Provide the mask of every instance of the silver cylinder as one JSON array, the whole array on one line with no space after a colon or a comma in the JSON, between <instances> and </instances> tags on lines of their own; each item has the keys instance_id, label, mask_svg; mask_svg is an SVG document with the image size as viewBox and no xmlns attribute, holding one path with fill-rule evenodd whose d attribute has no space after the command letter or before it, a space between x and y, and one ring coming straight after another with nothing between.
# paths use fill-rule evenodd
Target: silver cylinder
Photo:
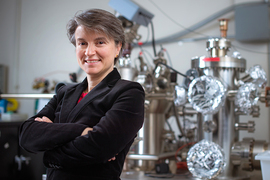
<instances>
[{"instance_id":1,"label":"silver cylinder","mask_svg":"<svg viewBox=\"0 0 270 180\"><path fill-rule=\"evenodd\" d=\"M122 79L128 80L130 81L134 80L134 79L137 74L138 73L136 69L131 66L131 61L129 56L127 53L126 57L123 57L119 58L118 65L117 63L118 67L119 68L117 68L120 74Z\"/></svg>"},{"instance_id":2,"label":"silver cylinder","mask_svg":"<svg viewBox=\"0 0 270 180\"><path fill-rule=\"evenodd\" d=\"M165 117L169 110L172 105L172 101L173 97L170 97L166 94L160 93L160 94L157 93L153 94L149 94L145 97L150 103L145 112L145 116L144 123L143 127L139 131L138 135L142 140L136 145L134 149L135 149L134 153L137 157L137 155L150 155L145 157L140 160L135 160L135 168L139 168L140 170L147 171L153 170L155 166L155 161L165 153L163 150L162 146L164 142L164 136L165 132L164 128L166 117ZM128 155L127 159L132 159L132 157ZM153 160L153 157L158 158Z\"/></svg>"},{"instance_id":3,"label":"silver cylinder","mask_svg":"<svg viewBox=\"0 0 270 180\"><path fill-rule=\"evenodd\" d=\"M227 53L229 50L231 46L231 42L228 40L224 38L220 39L216 38L216 40L214 37L213 39L209 39L207 42L207 51L210 52L210 56L213 57L221 57L227 55Z\"/></svg>"},{"instance_id":4,"label":"silver cylinder","mask_svg":"<svg viewBox=\"0 0 270 180\"><path fill-rule=\"evenodd\" d=\"M0 99L3 98L8 98L23 99L37 99L39 98L50 99L55 95L53 94L0 94Z\"/></svg>"},{"instance_id":5,"label":"silver cylinder","mask_svg":"<svg viewBox=\"0 0 270 180\"><path fill-rule=\"evenodd\" d=\"M256 141L252 138L244 138L241 142L237 142L233 144L232 149L231 157L232 161L233 164L237 166L241 166L242 169L248 171L252 171L255 169L261 169L260 162L259 160L255 160L255 156L260 153L265 151L269 149L269 145L266 141L262 140L256 140Z\"/></svg>"},{"instance_id":6,"label":"silver cylinder","mask_svg":"<svg viewBox=\"0 0 270 180\"><path fill-rule=\"evenodd\" d=\"M139 134L143 134L143 139L141 143L138 143L137 152L135 152L136 154L151 155L158 156L161 152L161 146L162 142L161 141L162 137L162 133L164 130L165 117L164 114L148 113L147 113L145 117L144 125L140 131ZM143 161L139 161L137 165L139 166L141 170L148 171L152 170L155 166L155 161L154 161L150 159L147 159Z\"/></svg>"},{"instance_id":7,"label":"silver cylinder","mask_svg":"<svg viewBox=\"0 0 270 180\"><path fill-rule=\"evenodd\" d=\"M224 105L221 108L218 113L213 115L213 119L217 124L217 129L213 133L213 141L220 145L223 149L225 154L226 164L223 174L220 176L226 177L230 177L234 176L234 171L230 156L231 156L231 150L232 144L236 141L238 141L239 133L235 131L235 123L239 123L239 117L234 115L234 111L235 107L234 102L227 98ZM239 73L244 71L246 67L246 60L241 58L234 58L226 56L224 57L216 57L218 58L210 57L208 58L204 57L196 58L192 59L192 68L195 68L202 74L208 75L216 77L226 86L227 86L227 90L233 90L238 89L234 83L234 79L239 79Z\"/></svg>"},{"instance_id":8,"label":"silver cylinder","mask_svg":"<svg viewBox=\"0 0 270 180\"><path fill-rule=\"evenodd\" d=\"M126 67L120 67L122 68L118 68L119 72L121 75L122 79L128 80L130 81L134 80L135 77L137 72L134 68Z\"/></svg>"}]
</instances>

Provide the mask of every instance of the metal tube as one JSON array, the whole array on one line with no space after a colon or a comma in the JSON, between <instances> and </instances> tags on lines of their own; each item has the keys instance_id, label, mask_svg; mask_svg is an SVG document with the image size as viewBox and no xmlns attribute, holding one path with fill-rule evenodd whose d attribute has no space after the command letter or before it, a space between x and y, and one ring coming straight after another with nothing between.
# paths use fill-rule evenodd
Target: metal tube
<instances>
[{"instance_id":1,"label":"metal tube","mask_svg":"<svg viewBox=\"0 0 270 180\"><path fill-rule=\"evenodd\" d=\"M224 15L230 12L235 10L236 6L237 7L248 5L252 5L261 4L264 2L253 2L251 3L245 3L241 4L233 5L217 12L204 20L182 31L166 37L156 40L156 42L154 43L159 44L170 43L179 41L180 38L188 34L197 30L198 29L214 20L215 20ZM151 42L144 42L143 45L146 46L152 45ZM138 46L139 45L134 44L134 46Z\"/></svg>"},{"instance_id":2,"label":"metal tube","mask_svg":"<svg viewBox=\"0 0 270 180\"><path fill-rule=\"evenodd\" d=\"M37 99L41 98L50 99L55 95L53 94L0 94L0 99L6 98L25 99Z\"/></svg>"},{"instance_id":3,"label":"metal tube","mask_svg":"<svg viewBox=\"0 0 270 180\"><path fill-rule=\"evenodd\" d=\"M238 130L236 131L241 130L247 130L249 132L254 132L255 130L255 125L254 121L249 121L246 123L235 123L235 130Z\"/></svg>"},{"instance_id":4,"label":"metal tube","mask_svg":"<svg viewBox=\"0 0 270 180\"><path fill-rule=\"evenodd\" d=\"M208 115L203 115L204 125L204 133L203 131L204 135L204 139L205 139L211 142L213 141L213 129L212 129L210 124L211 124L212 121L213 123L213 115L211 114L206 114ZM207 126L209 127L206 127Z\"/></svg>"},{"instance_id":5,"label":"metal tube","mask_svg":"<svg viewBox=\"0 0 270 180\"><path fill-rule=\"evenodd\" d=\"M136 154L131 154L127 155L127 159L140 160L148 160L153 161L166 158L173 157L175 156L175 152L167 152L169 153L164 153L157 155L152 155Z\"/></svg>"},{"instance_id":6,"label":"metal tube","mask_svg":"<svg viewBox=\"0 0 270 180\"><path fill-rule=\"evenodd\" d=\"M239 78L239 73L238 68L240 67L245 70L245 60L239 62L232 58L226 57L225 61L227 64L206 64L202 67L200 67L201 63L199 61L193 66L197 66L203 70L204 74L216 77L222 79L223 83L227 85L227 89L229 90L229 95L233 96L233 98L227 98L224 104L219 111L213 118L217 124L217 130L213 134L213 141L219 144L223 149L226 159L226 165L223 173L221 176L224 178L229 178L234 176L235 171L234 171L232 162L230 158L231 154L231 145L236 141L238 141L239 135L238 131L235 132L235 123L239 123L239 117L235 115L234 108L235 110L234 100L233 100L238 88L235 85L233 80ZM214 69L213 66L214 65Z\"/></svg>"},{"instance_id":7,"label":"metal tube","mask_svg":"<svg viewBox=\"0 0 270 180\"><path fill-rule=\"evenodd\" d=\"M180 123L180 119L179 119L175 104L173 103L172 102L173 108L172 106L175 115L176 121L178 128L181 133L182 136L186 136L186 135L183 129L181 124Z\"/></svg>"},{"instance_id":8,"label":"metal tube","mask_svg":"<svg viewBox=\"0 0 270 180\"><path fill-rule=\"evenodd\" d=\"M178 115L183 116L190 116L197 115L198 114L198 110L197 112L194 108L190 107L182 106L184 107L180 107L178 111Z\"/></svg>"},{"instance_id":9,"label":"metal tube","mask_svg":"<svg viewBox=\"0 0 270 180\"><path fill-rule=\"evenodd\" d=\"M267 103L265 102L270 100L270 96L268 95L266 95L266 91L261 91L259 97L259 101L263 103ZM227 98L229 98L229 100L234 100L235 97L238 91L236 90L229 90L227 93Z\"/></svg>"}]
</instances>

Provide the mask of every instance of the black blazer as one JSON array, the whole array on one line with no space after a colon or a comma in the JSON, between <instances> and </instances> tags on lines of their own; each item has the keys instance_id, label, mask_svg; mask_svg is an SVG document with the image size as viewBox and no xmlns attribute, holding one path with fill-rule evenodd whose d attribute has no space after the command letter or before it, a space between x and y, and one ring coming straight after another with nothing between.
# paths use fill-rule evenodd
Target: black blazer
<instances>
[{"instance_id":1,"label":"black blazer","mask_svg":"<svg viewBox=\"0 0 270 180\"><path fill-rule=\"evenodd\" d=\"M20 144L25 150L36 153L41 151L45 151L43 160L44 164L47 168L47 178L60 180L73 179L119 179L123 166L126 155L135 138L138 131L143 126L144 114L144 91L139 83L124 80L120 79L119 72L115 69L106 77L81 100L81 102L77 103L80 96L87 87L87 80L77 84L63 86L59 88L56 94L40 112L23 123L20 129ZM46 116L54 122L48 123L34 121L35 117L41 117ZM94 131L89 131L88 135L80 136L82 132L87 127L92 127ZM117 160L111 161L107 161L115 156Z\"/></svg>"}]
</instances>

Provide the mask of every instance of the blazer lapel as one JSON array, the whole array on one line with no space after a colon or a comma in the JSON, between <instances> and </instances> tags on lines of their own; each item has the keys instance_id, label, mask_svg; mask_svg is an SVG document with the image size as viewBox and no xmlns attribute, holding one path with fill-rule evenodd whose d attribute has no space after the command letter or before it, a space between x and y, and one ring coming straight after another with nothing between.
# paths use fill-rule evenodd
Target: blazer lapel
<instances>
[{"instance_id":1,"label":"blazer lapel","mask_svg":"<svg viewBox=\"0 0 270 180\"><path fill-rule=\"evenodd\" d=\"M87 85L87 79L85 78L83 82L79 84L79 85L67 90L67 91L63 98L63 102L61 110L60 121L60 123L66 123L71 121L68 118L68 117L70 113L74 108L76 106L79 99L83 91L86 89Z\"/></svg>"},{"instance_id":2,"label":"blazer lapel","mask_svg":"<svg viewBox=\"0 0 270 180\"><path fill-rule=\"evenodd\" d=\"M76 88L75 89L68 92L67 97L69 97L65 103L65 107L67 107L68 111L65 110L66 114L65 120L61 118L61 119L66 122L76 122L76 117L80 112L83 108L93 101L94 99L100 97L98 96L103 96L109 92L110 90L121 77L116 69L115 69L108 75L95 87L78 103L77 102L80 96L84 89L85 85L84 84L86 80L86 84L87 86L87 82L86 78L85 81ZM62 112L61 115L62 117Z\"/></svg>"}]
</instances>

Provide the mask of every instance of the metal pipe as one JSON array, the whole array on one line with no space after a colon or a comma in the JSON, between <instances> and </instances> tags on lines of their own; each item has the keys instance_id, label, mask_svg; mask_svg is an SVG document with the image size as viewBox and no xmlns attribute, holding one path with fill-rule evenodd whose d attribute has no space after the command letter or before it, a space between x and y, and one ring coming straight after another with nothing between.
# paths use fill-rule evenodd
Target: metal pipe
<instances>
[{"instance_id":1,"label":"metal pipe","mask_svg":"<svg viewBox=\"0 0 270 180\"><path fill-rule=\"evenodd\" d=\"M259 101L262 103L266 103L266 108L267 106L267 104L270 100L270 95L265 95L268 93L266 92L267 90L263 91L261 91L259 95ZM227 93L227 97L230 101L234 101L236 95L238 91L236 90L229 90Z\"/></svg>"},{"instance_id":2,"label":"metal pipe","mask_svg":"<svg viewBox=\"0 0 270 180\"><path fill-rule=\"evenodd\" d=\"M50 99L55 95L53 94L0 94L0 99L6 98L25 99L40 99L38 98Z\"/></svg>"},{"instance_id":3,"label":"metal pipe","mask_svg":"<svg viewBox=\"0 0 270 180\"><path fill-rule=\"evenodd\" d=\"M156 40L156 45L159 44L161 44L175 42L179 41L180 38L200 28L214 20L215 20L224 15L232 11L237 7L248 5L264 4L266 2L252 2L250 3L246 3L235 5L233 5L222 10L216 13L196 24L184 30L169 36ZM144 42L143 45L146 46L152 45L151 42ZM134 46L139 46L136 44L134 44Z\"/></svg>"},{"instance_id":4,"label":"metal pipe","mask_svg":"<svg viewBox=\"0 0 270 180\"><path fill-rule=\"evenodd\" d=\"M174 103L171 104L173 104L173 108L172 106L175 115L176 121L178 128L181 133L181 135L185 137L186 135L183 129L181 124L180 123L180 119L179 119L176 107Z\"/></svg>"},{"instance_id":5,"label":"metal pipe","mask_svg":"<svg viewBox=\"0 0 270 180\"><path fill-rule=\"evenodd\" d=\"M185 116L190 116L197 115L198 114L198 110L197 112L194 108L190 107L182 106L184 107L179 107L178 115L182 116L187 115Z\"/></svg>"},{"instance_id":6,"label":"metal pipe","mask_svg":"<svg viewBox=\"0 0 270 180\"><path fill-rule=\"evenodd\" d=\"M236 90L230 90L227 92L227 96L226 94L227 98L231 101L234 101L234 99L238 91Z\"/></svg>"},{"instance_id":7,"label":"metal pipe","mask_svg":"<svg viewBox=\"0 0 270 180\"><path fill-rule=\"evenodd\" d=\"M127 159L140 160L148 160L153 161L166 158L173 157L175 156L175 152L167 152L169 153L164 153L157 155L151 155L135 154L131 154L127 155Z\"/></svg>"},{"instance_id":8,"label":"metal pipe","mask_svg":"<svg viewBox=\"0 0 270 180\"><path fill-rule=\"evenodd\" d=\"M235 123L235 130L238 130L236 131L241 130L245 130L249 132L254 132L255 130L255 125L254 121L249 121L246 123Z\"/></svg>"}]
</instances>

